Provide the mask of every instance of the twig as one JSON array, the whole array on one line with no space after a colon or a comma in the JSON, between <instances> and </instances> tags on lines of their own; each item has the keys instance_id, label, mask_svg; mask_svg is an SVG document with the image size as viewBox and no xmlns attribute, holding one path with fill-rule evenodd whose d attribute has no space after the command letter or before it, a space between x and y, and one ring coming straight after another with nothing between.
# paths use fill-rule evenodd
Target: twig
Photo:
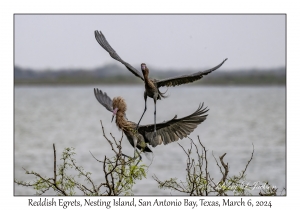
<instances>
[{"instance_id":1,"label":"twig","mask_svg":"<svg viewBox=\"0 0 300 210\"><path fill-rule=\"evenodd\" d=\"M101 163L103 163L103 161L99 160L93 155L91 151L89 151L93 158L97 161Z\"/></svg>"},{"instance_id":2,"label":"twig","mask_svg":"<svg viewBox=\"0 0 300 210\"><path fill-rule=\"evenodd\" d=\"M206 172L205 179L206 179L205 190L206 196L208 195L208 191L207 187L208 185L208 171L207 167L208 167L207 155L207 151L203 144L202 144L200 140L199 135L197 136L198 138L198 140L204 151L205 168L205 174Z\"/></svg>"},{"instance_id":3,"label":"twig","mask_svg":"<svg viewBox=\"0 0 300 210\"><path fill-rule=\"evenodd\" d=\"M55 145L53 142L54 159L54 182L56 185L56 152Z\"/></svg>"},{"instance_id":4,"label":"twig","mask_svg":"<svg viewBox=\"0 0 300 210\"><path fill-rule=\"evenodd\" d=\"M118 153L113 146L113 143L106 137L103 125L101 120L100 120L102 128L103 134L103 135L108 142L111 146L112 150L116 153L114 154L118 154Z\"/></svg>"},{"instance_id":5,"label":"twig","mask_svg":"<svg viewBox=\"0 0 300 210\"><path fill-rule=\"evenodd\" d=\"M245 173L247 169L248 165L249 165L253 158L254 150L254 146L252 142L253 150L251 156L251 157L246 165L245 169L242 171L242 175L240 176L244 176Z\"/></svg>"},{"instance_id":6,"label":"twig","mask_svg":"<svg viewBox=\"0 0 300 210\"><path fill-rule=\"evenodd\" d=\"M228 166L228 162L226 165L223 161L224 156L225 158L226 153L224 153L220 158L219 156L222 165L225 170L224 174L223 175L222 181L225 182L229 171Z\"/></svg>"},{"instance_id":7,"label":"twig","mask_svg":"<svg viewBox=\"0 0 300 210\"><path fill-rule=\"evenodd\" d=\"M106 170L106 160L107 160L106 156L104 157L103 170L105 174L106 186L108 187L109 191L108 190L108 195L111 195L112 190L110 184L108 180L108 174Z\"/></svg>"}]
</instances>

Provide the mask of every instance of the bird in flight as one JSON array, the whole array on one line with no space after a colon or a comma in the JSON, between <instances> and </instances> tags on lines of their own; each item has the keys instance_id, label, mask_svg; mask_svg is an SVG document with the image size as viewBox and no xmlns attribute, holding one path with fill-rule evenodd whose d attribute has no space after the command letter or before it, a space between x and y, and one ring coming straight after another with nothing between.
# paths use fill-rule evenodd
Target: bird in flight
<instances>
[{"instance_id":1,"label":"bird in flight","mask_svg":"<svg viewBox=\"0 0 300 210\"><path fill-rule=\"evenodd\" d=\"M145 113L147 109L147 97L153 98L154 102L154 137L156 137L156 104L157 100L161 100L161 99L166 97L164 93L160 92L159 88L165 86L169 87L170 86L175 86L179 85L193 82L200 79L204 76L221 67L227 58L223 60L220 64L210 69L204 71L200 71L192 74L187 75L183 75L161 80L149 78L149 70L144 62L141 65L142 74L132 66L128 63L124 61L110 45L101 31L95 30L95 37L97 41L110 55L114 59L120 62L131 72L145 82L145 87L144 96L145 106L144 111L137 125L137 129L139 126L139 124Z\"/></svg>"},{"instance_id":2,"label":"bird in flight","mask_svg":"<svg viewBox=\"0 0 300 210\"><path fill-rule=\"evenodd\" d=\"M148 145L155 147L163 143L165 145L172 142L177 141L186 137L201 123L206 119L208 110L207 107L203 109L203 103L198 107L196 111L189 115L185 117L177 119L177 116L170 120L156 125L157 133L157 137L153 139L154 131L154 124L146 125L141 125L136 129L137 124L128 120L126 117L127 106L124 99L121 97L116 97L112 100L106 93L94 87L94 92L95 96L99 103L103 105L107 110L113 113L112 122L115 116L116 118L115 122L119 129L123 131L131 145L134 147L134 158L136 153L136 148L145 153L152 153L152 151Z\"/></svg>"}]
</instances>

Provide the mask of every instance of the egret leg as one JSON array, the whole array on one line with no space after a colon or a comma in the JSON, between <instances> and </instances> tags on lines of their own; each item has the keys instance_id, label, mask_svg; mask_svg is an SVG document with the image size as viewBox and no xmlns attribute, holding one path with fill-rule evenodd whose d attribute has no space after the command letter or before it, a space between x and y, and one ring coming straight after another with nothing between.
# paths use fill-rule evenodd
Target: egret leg
<instances>
[{"instance_id":1,"label":"egret leg","mask_svg":"<svg viewBox=\"0 0 300 210\"><path fill-rule=\"evenodd\" d=\"M139 160L136 164L135 166L137 166L140 162L142 159L142 157L140 153L139 154Z\"/></svg>"},{"instance_id":2,"label":"egret leg","mask_svg":"<svg viewBox=\"0 0 300 210\"><path fill-rule=\"evenodd\" d=\"M122 154L123 156L129 158L133 158L129 156L124 154L123 152Z\"/></svg>"},{"instance_id":3,"label":"egret leg","mask_svg":"<svg viewBox=\"0 0 300 210\"><path fill-rule=\"evenodd\" d=\"M136 153L136 150L137 140L135 136L133 140L134 142L134 156L132 157L136 158L136 155L135 157Z\"/></svg>"},{"instance_id":4,"label":"egret leg","mask_svg":"<svg viewBox=\"0 0 300 210\"><path fill-rule=\"evenodd\" d=\"M132 157L123 153L122 154L123 156L129 158L134 159ZM139 155L139 159L141 162L142 159L142 155L141 157L140 153L138 153Z\"/></svg>"},{"instance_id":5,"label":"egret leg","mask_svg":"<svg viewBox=\"0 0 300 210\"><path fill-rule=\"evenodd\" d=\"M138 153L139 155L139 160L136 164L135 166L137 166L140 162L142 159L142 157L140 153ZM133 158L129 156L124 154L123 152L122 154L123 156L129 158L133 159Z\"/></svg>"},{"instance_id":6,"label":"egret leg","mask_svg":"<svg viewBox=\"0 0 300 210\"><path fill-rule=\"evenodd\" d=\"M147 96L146 92L144 92L144 96L145 106L144 111L136 127L136 129L138 129L140 122L144 115L147 109L147 102L146 104L147 100Z\"/></svg>"}]
</instances>

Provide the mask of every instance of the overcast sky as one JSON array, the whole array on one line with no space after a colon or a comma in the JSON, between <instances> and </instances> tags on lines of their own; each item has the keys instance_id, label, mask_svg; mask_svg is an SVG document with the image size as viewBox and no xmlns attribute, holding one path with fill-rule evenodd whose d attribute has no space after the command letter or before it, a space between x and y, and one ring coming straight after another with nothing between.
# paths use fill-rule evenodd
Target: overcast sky
<instances>
[{"instance_id":1,"label":"overcast sky","mask_svg":"<svg viewBox=\"0 0 300 210\"><path fill-rule=\"evenodd\" d=\"M109 55L96 41L94 37L94 30L101 30L110 44L115 49L122 59L139 69L142 61L150 67L179 70L183 68L201 69L214 66L220 63L223 59L228 58L222 69L226 70L235 70L243 68L268 68L285 66L286 43L285 32L286 28L285 15L15 15L15 65L27 68L46 69L68 68L72 67L89 69L110 63L123 65L112 59Z\"/></svg>"}]
</instances>

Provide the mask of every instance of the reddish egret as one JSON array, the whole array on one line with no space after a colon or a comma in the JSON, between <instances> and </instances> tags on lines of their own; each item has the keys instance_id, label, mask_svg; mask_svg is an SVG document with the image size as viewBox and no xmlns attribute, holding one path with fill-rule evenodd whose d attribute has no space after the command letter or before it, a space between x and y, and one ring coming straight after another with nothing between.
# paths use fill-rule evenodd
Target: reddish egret
<instances>
[{"instance_id":1,"label":"reddish egret","mask_svg":"<svg viewBox=\"0 0 300 210\"><path fill-rule=\"evenodd\" d=\"M203 108L203 104L193 113L185 117L177 119L177 116L170 120L166 122L160 123L156 125L157 129L157 134L156 138L153 138L154 132L154 124L140 126L136 129L137 124L133 122L127 120L126 115L126 111L127 107L124 99L120 97L116 97L112 100L107 94L98 89L94 88L94 92L95 96L99 103L103 105L107 110L113 113L112 122L115 115L116 117L116 123L119 129L121 129L125 134L130 143L134 148L134 156L137 147L142 152L152 152L147 144L148 144L154 147L163 143L165 145L169 143L173 142L188 136L198 125L206 119L207 115L208 114L204 114L209 110L207 108Z\"/></svg>"},{"instance_id":2,"label":"reddish egret","mask_svg":"<svg viewBox=\"0 0 300 210\"><path fill-rule=\"evenodd\" d=\"M144 111L137 125L137 128L147 109L147 97L150 97L154 99L154 136L156 136L156 101L161 99L165 97L164 93L160 92L159 88L163 86L175 86L179 85L193 82L200 79L204 76L221 67L227 59L223 60L220 64L210 69L204 71L200 71L192 74L187 75L183 75L171 78L159 80L157 79L151 79L148 77L149 73L149 70L144 62L141 65L143 75L128 63L121 59L121 58L117 53L110 45L101 31L95 30L95 37L97 41L110 55L114 59L122 63L130 71L136 76L143 80L145 84L145 90L144 94L145 106Z\"/></svg>"}]
</instances>

